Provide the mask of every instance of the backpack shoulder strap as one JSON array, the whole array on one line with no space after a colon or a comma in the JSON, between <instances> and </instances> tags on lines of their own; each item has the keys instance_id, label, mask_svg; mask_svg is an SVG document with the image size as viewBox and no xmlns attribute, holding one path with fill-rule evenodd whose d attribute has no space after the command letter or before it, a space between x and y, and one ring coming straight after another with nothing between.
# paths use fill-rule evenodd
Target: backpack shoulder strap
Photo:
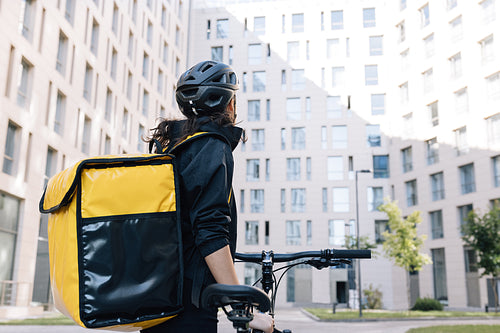
<instances>
[{"instance_id":1,"label":"backpack shoulder strap","mask_svg":"<svg viewBox=\"0 0 500 333\"><path fill-rule=\"evenodd\" d=\"M174 145L172 148L168 149L168 148L164 150L164 153L173 154L175 150L177 150L180 146L184 145L201 137L205 136L209 136L218 137L224 140L224 142L227 142L227 139L221 135L217 133L211 132L196 132L183 140Z\"/></svg>"}]
</instances>

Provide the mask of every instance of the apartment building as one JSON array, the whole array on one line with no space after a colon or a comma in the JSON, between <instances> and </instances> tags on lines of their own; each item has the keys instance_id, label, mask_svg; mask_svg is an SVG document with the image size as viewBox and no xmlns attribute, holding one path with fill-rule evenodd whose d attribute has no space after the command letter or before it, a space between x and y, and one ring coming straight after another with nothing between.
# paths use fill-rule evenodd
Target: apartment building
<instances>
[{"instance_id":1,"label":"apartment building","mask_svg":"<svg viewBox=\"0 0 500 333\"><path fill-rule=\"evenodd\" d=\"M46 183L51 176L81 159L95 155L146 152L147 148L141 138L155 123L157 117L177 114L174 96L174 87L178 75L186 68L188 17L189 7L181 0L152 1L72 0L24 0L0 2L0 19L2 26L0 37L0 151L2 156L0 178L0 276L3 306L0 315L25 315L40 305L50 304L47 232L47 217L39 214L38 203Z\"/></svg>"},{"instance_id":2,"label":"apartment building","mask_svg":"<svg viewBox=\"0 0 500 333\"><path fill-rule=\"evenodd\" d=\"M418 209L423 220L418 233L429 235L423 251L432 257L433 263L410 277L412 297L433 297L453 308L480 307L491 301L486 280L479 278L475 253L462 245L459 228L469 210L479 208L485 211L494 199L500 198L499 167L499 121L498 106L500 98L498 47L495 34L499 27L494 0L480 1L431 0L427 1L309 1L307 6L301 1L199 1L193 2L189 65L208 58L231 64L239 74L238 115L249 139L236 150L235 190L240 208L238 250L244 252L259 252L263 249L286 252L343 247L345 235L356 235L356 204L359 204L359 233L378 245L383 242L382 233L387 227L386 215L376 210L385 196L397 200L405 216ZM319 271L300 266L290 272L278 296L278 302L346 303L356 295L348 290L355 287L352 272L345 267ZM380 255L375 259L361 263L363 289L371 285L382 290L384 307L405 308L408 302L406 295L406 274ZM241 280L249 283L256 280L258 268L248 264L237 264ZM360 172L370 168L371 174Z\"/></svg>"}]
</instances>

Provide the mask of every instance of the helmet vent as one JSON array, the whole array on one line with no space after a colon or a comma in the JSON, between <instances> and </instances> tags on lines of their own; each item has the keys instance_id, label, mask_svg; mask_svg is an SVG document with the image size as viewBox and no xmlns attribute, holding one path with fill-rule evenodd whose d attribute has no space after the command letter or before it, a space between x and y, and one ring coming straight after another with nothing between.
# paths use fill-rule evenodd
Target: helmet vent
<instances>
[{"instance_id":1,"label":"helmet vent","mask_svg":"<svg viewBox=\"0 0 500 333\"><path fill-rule=\"evenodd\" d=\"M182 92L183 95L187 98L188 98L192 97L196 95L198 90L197 88L192 88L194 89L187 89Z\"/></svg>"},{"instance_id":2,"label":"helmet vent","mask_svg":"<svg viewBox=\"0 0 500 333\"><path fill-rule=\"evenodd\" d=\"M208 63L199 70L202 72L204 72L208 70L213 67L213 64L209 63Z\"/></svg>"}]
</instances>

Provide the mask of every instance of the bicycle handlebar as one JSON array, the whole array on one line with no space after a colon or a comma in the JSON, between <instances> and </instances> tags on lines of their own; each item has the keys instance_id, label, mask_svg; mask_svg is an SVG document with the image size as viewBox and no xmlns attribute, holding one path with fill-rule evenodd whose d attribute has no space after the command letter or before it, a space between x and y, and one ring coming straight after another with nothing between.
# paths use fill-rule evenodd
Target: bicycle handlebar
<instances>
[{"instance_id":1,"label":"bicycle handlebar","mask_svg":"<svg viewBox=\"0 0 500 333\"><path fill-rule=\"evenodd\" d=\"M371 259L371 250L347 250L325 249L327 250L313 251L306 251L294 253L285 254L281 253L272 253L273 261L276 262L285 262L303 258L313 258L318 257L326 259L352 259L356 258L363 259ZM262 261L263 257L263 253L236 253L234 258L247 262L251 262L258 263Z\"/></svg>"}]
</instances>

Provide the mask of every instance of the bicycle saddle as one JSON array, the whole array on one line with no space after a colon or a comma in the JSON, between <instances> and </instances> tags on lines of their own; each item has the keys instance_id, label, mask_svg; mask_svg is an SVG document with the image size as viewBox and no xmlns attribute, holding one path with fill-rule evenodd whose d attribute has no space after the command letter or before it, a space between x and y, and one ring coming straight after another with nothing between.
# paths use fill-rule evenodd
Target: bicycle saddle
<instances>
[{"instance_id":1,"label":"bicycle saddle","mask_svg":"<svg viewBox=\"0 0 500 333\"><path fill-rule=\"evenodd\" d=\"M270 308L270 300L267 294L266 294L261 290L255 287L244 285L211 284L203 292L201 298L201 304L203 308L216 307L223 307L227 305L242 304L249 304L256 308L262 312L267 312Z\"/></svg>"}]
</instances>

